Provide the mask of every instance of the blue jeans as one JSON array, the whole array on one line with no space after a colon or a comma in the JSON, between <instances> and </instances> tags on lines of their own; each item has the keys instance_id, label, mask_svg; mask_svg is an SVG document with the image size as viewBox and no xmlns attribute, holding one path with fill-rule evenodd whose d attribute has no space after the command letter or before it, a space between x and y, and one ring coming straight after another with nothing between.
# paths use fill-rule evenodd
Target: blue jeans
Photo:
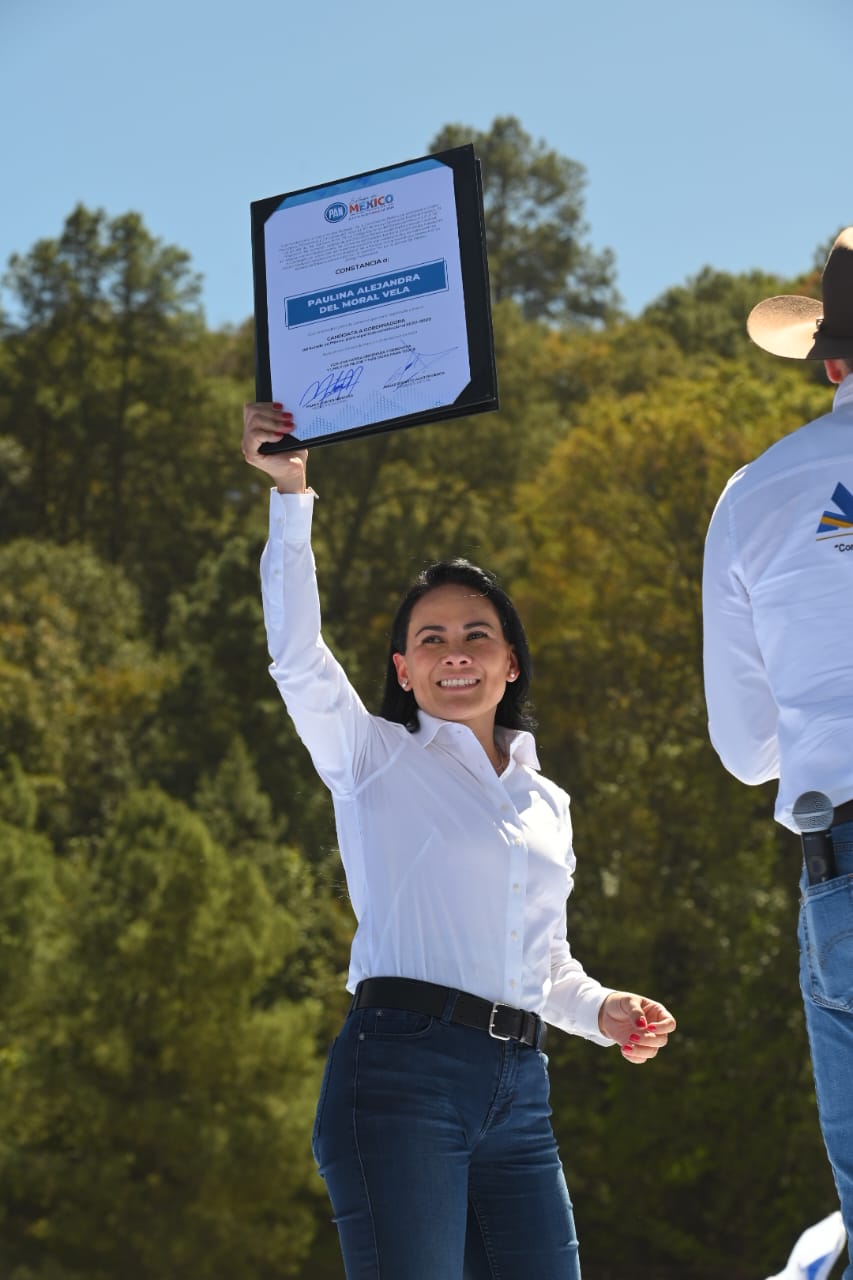
<instances>
[{"instance_id":1,"label":"blue jeans","mask_svg":"<svg viewBox=\"0 0 853 1280\"><path fill-rule=\"evenodd\" d=\"M550 1122L547 1057L533 1048L493 1039L486 1032L449 1024L446 1011L441 1018L387 1009L365 1008L350 1012L329 1053L315 1120L313 1150L332 1202L348 1280L556 1280L580 1280L571 1203Z\"/></svg>"},{"instance_id":2,"label":"blue jeans","mask_svg":"<svg viewBox=\"0 0 853 1280\"><path fill-rule=\"evenodd\" d=\"M832 833L838 877L824 883L808 887L803 873L799 925L800 973L822 1133L834 1175L847 1234L850 1261L843 1274L843 1280L853 1280L853 822L834 827Z\"/></svg>"}]
</instances>

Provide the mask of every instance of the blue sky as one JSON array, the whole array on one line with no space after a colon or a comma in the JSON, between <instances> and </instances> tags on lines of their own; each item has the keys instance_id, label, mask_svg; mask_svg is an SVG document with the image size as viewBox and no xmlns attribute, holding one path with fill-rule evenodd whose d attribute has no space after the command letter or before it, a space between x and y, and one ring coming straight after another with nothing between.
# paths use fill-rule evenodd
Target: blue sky
<instances>
[{"instance_id":1,"label":"blue sky","mask_svg":"<svg viewBox=\"0 0 853 1280\"><path fill-rule=\"evenodd\" d=\"M418 156L445 122L486 130L497 114L515 114L531 135L586 166L586 214L593 246L614 249L622 298L632 313L706 264L733 273L757 267L791 277L810 265L816 247L853 220L850 85L853 44L848 0L650 0L644 5L623 0L432 1L427 7L361 0L206 0L0 0L0 162L4 196L0 218L0 262L58 231L77 201L117 214L137 209L154 235L187 249L204 280L204 304L210 325L238 323L252 312L249 201Z\"/></svg>"}]
</instances>

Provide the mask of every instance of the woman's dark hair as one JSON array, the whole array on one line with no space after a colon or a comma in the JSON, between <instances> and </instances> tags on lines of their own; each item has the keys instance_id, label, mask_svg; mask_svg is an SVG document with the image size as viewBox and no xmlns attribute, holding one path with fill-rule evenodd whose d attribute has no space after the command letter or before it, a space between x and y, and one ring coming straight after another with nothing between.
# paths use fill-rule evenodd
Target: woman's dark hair
<instances>
[{"instance_id":1,"label":"woman's dark hair","mask_svg":"<svg viewBox=\"0 0 853 1280\"><path fill-rule=\"evenodd\" d=\"M528 702L532 671L531 657L523 625L514 605L493 574L463 559L453 559L433 563L422 570L401 601L392 623L384 690L380 713L385 719L403 724L413 732L418 726L418 710L413 691L401 689L393 659L394 653L405 653L410 619L414 605L431 591L449 584L463 585L489 600L497 612L504 638L513 648L518 664L518 678L513 682L508 682L503 696L496 709L495 724L512 729L534 729L535 723Z\"/></svg>"}]
</instances>

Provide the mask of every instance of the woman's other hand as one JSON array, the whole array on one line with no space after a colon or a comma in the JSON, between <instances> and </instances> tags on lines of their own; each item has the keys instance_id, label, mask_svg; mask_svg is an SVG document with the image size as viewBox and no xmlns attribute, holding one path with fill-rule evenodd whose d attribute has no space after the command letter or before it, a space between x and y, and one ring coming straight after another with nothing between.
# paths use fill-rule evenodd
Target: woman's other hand
<instances>
[{"instance_id":1,"label":"woman's other hand","mask_svg":"<svg viewBox=\"0 0 853 1280\"><path fill-rule=\"evenodd\" d=\"M599 1028L603 1034L620 1044L623 1057L630 1062L641 1064L653 1058L666 1045L669 1035L676 1027L675 1020L665 1007L657 1002L637 994L626 992L614 992L606 997L599 1012Z\"/></svg>"},{"instance_id":2,"label":"woman's other hand","mask_svg":"<svg viewBox=\"0 0 853 1280\"><path fill-rule=\"evenodd\" d=\"M244 428L242 442L242 450L245 460L270 476L280 493L306 493L306 475L307 449L268 454L259 453L260 446L266 442L276 442L294 430L293 416L278 403L261 402L244 404Z\"/></svg>"}]
</instances>

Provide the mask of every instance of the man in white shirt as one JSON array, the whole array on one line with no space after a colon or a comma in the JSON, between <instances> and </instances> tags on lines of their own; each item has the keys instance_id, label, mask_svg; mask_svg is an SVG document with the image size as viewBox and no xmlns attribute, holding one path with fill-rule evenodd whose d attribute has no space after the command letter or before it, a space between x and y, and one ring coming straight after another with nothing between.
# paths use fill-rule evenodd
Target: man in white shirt
<instances>
[{"instance_id":1,"label":"man in white shirt","mask_svg":"<svg viewBox=\"0 0 853 1280\"><path fill-rule=\"evenodd\" d=\"M853 774L853 338L853 226L837 236L822 276L822 301L791 295L767 299L752 310L746 328L756 344L778 356L823 361L829 380L837 386L832 411L788 435L732 477L717 505L707 535L703 581L705 686L711 740L727 770L749 785L779 778L776 820L795 831L792 806L804 791L824 792L835 808L832 830L837 876L812 886L803 872L799 933L801 979L822 1131L838 1189L849 1240L853 1239ZM842 1280L853 1280L852 1260Z\"/></svg>"}]
</instances>

